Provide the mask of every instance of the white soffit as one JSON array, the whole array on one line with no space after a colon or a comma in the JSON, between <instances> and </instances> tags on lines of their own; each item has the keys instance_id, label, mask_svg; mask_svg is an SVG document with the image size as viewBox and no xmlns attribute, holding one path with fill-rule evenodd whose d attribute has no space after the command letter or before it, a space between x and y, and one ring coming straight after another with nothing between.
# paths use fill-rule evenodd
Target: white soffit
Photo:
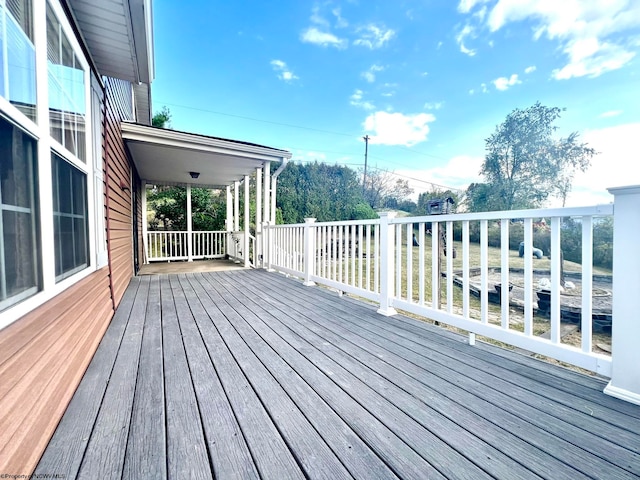
<instances>
[{"instance_id":1,"label":"white soffit","mask_svg":"<svg viewBox=\"0 0 640 480\"><path fill-rule=\"evenodd\" d=\"M67 0L82 36L101 75L122 79L135 83L151 83L154 77L152 11L151 0Z\"/></svg>"},{"instance_id":2,"label":"white soffit","mask_svg":"<svg viewBox=\"0 0 640 480\"><path fill-rule=\"evenodd\" d=\"M262 167L266 161L281 162L284 158L291 159L291 152L249 143L164 129L126 122L121 124L122 135L130 155L142 180L154 184L179 185L193 185L214 188L222 188L241 180L244 176L253 174L256 168ZM196 179L191 177L190 172L198 172L200 176Z\"/></svg>"}]
</instances>

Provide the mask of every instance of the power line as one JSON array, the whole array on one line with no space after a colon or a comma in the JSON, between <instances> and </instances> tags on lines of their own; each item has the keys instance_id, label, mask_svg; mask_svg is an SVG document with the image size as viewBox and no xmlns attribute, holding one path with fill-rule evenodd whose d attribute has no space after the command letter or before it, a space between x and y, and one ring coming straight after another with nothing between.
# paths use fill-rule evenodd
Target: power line
<instances>
[{"instance_id":1,"label":"power line","mask_svg":"<svg viewBox=\"0 0 640 480\"><path fill-rule=\"evenodd\" d=\"M336 132L309 127L278 122L245 116L210 110L206 109L171 103L163 102L159 102L167 105L199 111L224 116L242 119L275 125L282 126L323 133L354 138L358 136L344 133Z\"/></svg>"},{"instance_id":2,"label":"power line","mask_svg":"<svg viewBox=\"0 0 640 480\"><path fill-rule=\"evenodd\" d=\"M224 116L275 125L328 134L352 138L357 138L358 134L352 134L320 129L316 128L273 121L223 112L208 109L173 103L158 101L160 103L171 106ZM412 149L403 145L384 145L388 148L396 148L405 150L413 154L420 155L440 160L446 161L450 160L443 157Z\"/></svg>"}]
</instances>

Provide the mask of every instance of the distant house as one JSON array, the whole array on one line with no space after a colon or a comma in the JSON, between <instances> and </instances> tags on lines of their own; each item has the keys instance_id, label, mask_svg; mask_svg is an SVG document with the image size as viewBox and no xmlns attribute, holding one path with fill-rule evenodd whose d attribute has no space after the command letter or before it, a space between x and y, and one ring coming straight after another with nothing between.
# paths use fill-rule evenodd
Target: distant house
<instances>
[{"instance_id":1,"label":"distant house","mask_svg":"<svg viewBox=\"0 0 640 480\"><path fill-rule=\"evenodd\" d=\"M247 143L185 133L160 131L151 127L150 85L154 77L153 37L151 0L9 0L0 2L1 41L0 64L0 473L27 473L33 469L83 375L129 283L144 259L143 216L145 181L177 185L201 185L238 190L239 182L256 172L264 178L264 220L271 218L270 163L289 159L289 152ZM189 172L199 172L197 180Z\"/></svg>"}]
</instances>

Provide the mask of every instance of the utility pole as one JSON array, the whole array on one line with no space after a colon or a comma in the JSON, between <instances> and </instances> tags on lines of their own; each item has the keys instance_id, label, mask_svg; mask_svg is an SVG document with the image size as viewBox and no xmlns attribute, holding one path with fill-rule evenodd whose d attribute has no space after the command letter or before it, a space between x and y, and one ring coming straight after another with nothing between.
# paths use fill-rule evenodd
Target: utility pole
<instances>
[{"instance_id":1,"label":"utility pole","mask_svg":"<svg viewBox=\"0 0 640 480\"><path fill-rule=\"evenodd\" d=\"M367 172L368 146L368 142L370 137L366 134L363 138L365 141L365 161L364 166L363 187L363 196L364 198L366 186Z\"/></svg>"}]
</instances>

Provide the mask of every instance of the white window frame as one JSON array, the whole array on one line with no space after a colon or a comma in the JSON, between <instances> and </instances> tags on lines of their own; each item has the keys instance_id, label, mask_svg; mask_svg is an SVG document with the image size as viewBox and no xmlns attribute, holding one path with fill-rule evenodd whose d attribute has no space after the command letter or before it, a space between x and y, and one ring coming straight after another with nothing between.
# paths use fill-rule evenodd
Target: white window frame
<instances>
[{"instance_id":1,"label":"white window frame","mask_svg":"<svg viewBox=\"0 0 640 480\"><path fill-rule=\"evenodd\" d=\"M36 50L36 94L37 124L28 118L7 100L0 96L0 108L5 115L37 140L37 181L40 239L38 259L42 278L41 291L0 312L0 330L88 276L107 263L106 242L97 247L97 242L101 241L98 232L104 223L104 197L97 187L99 177L103 179L101 145L94 149L93 140L96 134L94 108L92 97L92 75L90 66L67 18L59 0L33 0L34 30L34 42ZM86 161L82 161L51 137L49 117L46 18L47 4L51 7L83 69L86 105L85 123ZM87 267L56 283L55 276L55 264L52 177L52 150L86 175L88 215L89 254Z\"/></svg>"}]
</instances>

